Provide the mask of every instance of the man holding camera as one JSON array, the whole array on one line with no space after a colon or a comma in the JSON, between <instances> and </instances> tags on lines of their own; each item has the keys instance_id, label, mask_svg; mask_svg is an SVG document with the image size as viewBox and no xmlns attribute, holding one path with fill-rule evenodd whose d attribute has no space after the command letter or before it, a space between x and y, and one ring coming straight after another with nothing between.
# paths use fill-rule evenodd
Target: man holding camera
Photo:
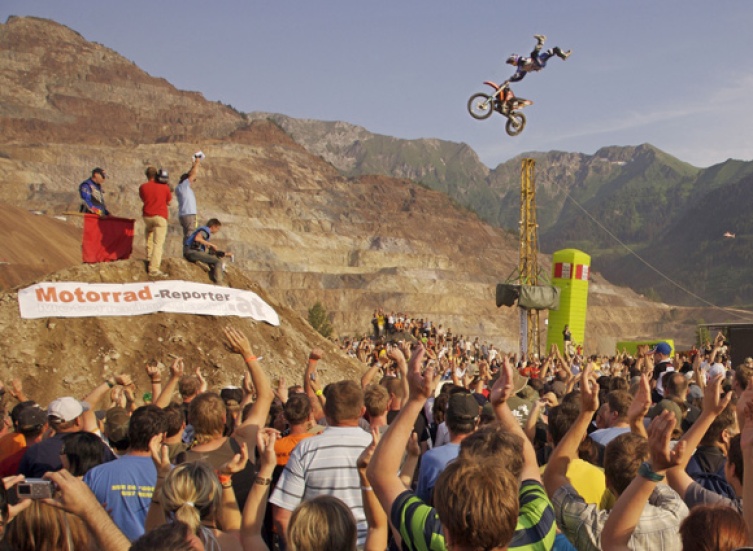
<instances>
[{"instance_id":1,"label":"man holding camera","mask_svg":"<svg viewBox=\"0 0 753 551\"><path fill-rule=\"evenodd\" d=\"M149 277L166 277L167 275L160 270L164 244L167 232L168 206L171 202L172 196L168 183L168 174L166 170L149 166L146 171L148 181L140 186L139 195L144 204L142 213L145 225L148 271Z\"/></svg>"},{"instance_id":2,"label":"man holding camera","mask_svg":"<svg viewBox=\"0 0 753 551\"><path fill-rule=\"evenodd\" d=\"M212 278L216 284L223 285L223 269L224 257L228 256L232 258L234 254L219 250L216 245L210 243L211 236L221 230L221 223L218 219L214 218L208 221L206 225L198 228L184 241L184 248L183 253L185 259L191 262L202 262L210 266L212 273Z\"/></svg>"},{"instance_id":3,"label":"man holding camera","mask_svg":"<svg viewBox=\"0 0 753 551\"><path fill-rule=\"evenodd\" d=\"M191 186L196 182L200 163L205 157L204 153L200 151L194 154L191 169L180 177L179 183L175 189L179 208L179 219L183 232L183 240L187 239L196 228L196 224L197 206L195 194Z\"/></svg>"}]
</instances>

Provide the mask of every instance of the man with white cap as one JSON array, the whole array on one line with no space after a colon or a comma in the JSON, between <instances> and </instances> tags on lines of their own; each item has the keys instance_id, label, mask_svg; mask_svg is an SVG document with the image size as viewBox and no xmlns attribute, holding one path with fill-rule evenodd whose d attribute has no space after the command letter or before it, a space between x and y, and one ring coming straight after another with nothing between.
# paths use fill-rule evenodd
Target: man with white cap
<instances>
[{"instance_id":1,"label":"man with white cap","mask_svg":"<svg viewBox=\"0 0 753 551\"><path fill-rule=\"evenodd\" d=\"M82 416L88 405L81 402L72 397L63 397L55 400L49 404L47 411L49 426L55 431L55 435L29 447L23 457L19 466L19 473L24 475L28 478L40 478L45 472L61 470L62 466L60 454L63 444L63 436L83 430L83 423Z\"/></svg>"}]
</instances>

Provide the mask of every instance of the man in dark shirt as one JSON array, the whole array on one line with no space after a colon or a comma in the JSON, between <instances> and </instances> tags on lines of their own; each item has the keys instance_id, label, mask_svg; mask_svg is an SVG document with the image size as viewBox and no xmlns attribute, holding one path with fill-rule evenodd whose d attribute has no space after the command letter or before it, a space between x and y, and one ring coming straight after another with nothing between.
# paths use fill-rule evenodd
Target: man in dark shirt
<instances>
[{"instance_id":1,"label":"man in dark shirt","mask_svg":"<svg viewBox=\"0 0 753 551\"><path fill-rule=\"evenodd\" d=\"M98 167L92 170L91 177L80 184L79 191L82 202L80 210L85 213L95 214L101 217L107 216L111 213L105 208L104 195L101 187L106 177L105 171Z\"/></svg>"},{"instance_id":2,"label":"man in dark shirt","mask_svg":"<svg viewBox=\"0 0 753 551\"><path fill-rule=\"evenodd\" d=\"M60 454L63 444L63 437L68 434L83 431L83 421L82 416L85 410L84 404L72 397L63 397L55 400L49 404L47 412L49 426L55 431L55 435L29 447L21 460L18 472L28 478L39 478L47 472L60 470L62 466ZM105 460L109 461L115 458L108 448Z\"/></svg>"}]
</instances>

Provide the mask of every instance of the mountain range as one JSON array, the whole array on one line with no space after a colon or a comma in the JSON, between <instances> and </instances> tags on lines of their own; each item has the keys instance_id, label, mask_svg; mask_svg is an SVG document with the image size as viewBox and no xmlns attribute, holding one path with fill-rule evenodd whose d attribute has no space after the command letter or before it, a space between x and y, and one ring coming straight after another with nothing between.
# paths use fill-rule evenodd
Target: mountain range
<instances>
[{"instance_id":1,"label":"mountain range","mask_svg":"<svg viewBox=\"0 0 753 551\"><path fill-rule=\"evenodd\" d=\"M350 176L375 173L413 180L444 193L492 225L518 232L521 158L536 159L535 181L541 251L547 253L566 247L580 248L592 255L594 267L615 283L628 286L652 297L679 304L695 305L703 303L698 297L717 304L742 306L753 305L753 285L746 276L753 253L753 224L745 209L753 200L753 162L732 160L704 169L694 167L648 144L626 147L603 147L592 155L556 151L527 153L488 169L468 145L433 139L406 140L370 133L366 129L345 123L294 119L281 114L251 113L252 118L274 120L302 145ZM735 239L722 237L727 232L735 234Z\"/></svg>"},{"instance_id":2,"label":"mountain range","mask_svg":"<svg viewBox=\"0 0 753 551\"><path fill-rule=\"evenodd\" d=\"M66 219L67 225L79 227L77 187L96 165L107 169L106 191L108 207L115 215L135 218L138 246L143 227L137 190L148 165L167 168L173 177L189 169L192 153L201 148L207 155L195 186L201 218L219 217L223 223L219 244L237 254L232 270L239 270L274 299L302 317L317 300L324 305L338 334L356 336L369 332L372 311L378 307L440 322L457 334L477 335L505 349L517 348L518 310L494 307L494 286L512 273L518 264L517 212L519 207L520 158L489 170L467 145L434 140L408 141L374 135L351 124L293 120L278 114L241 113L229 106L207 100L199 93L178 90L165 80L150 75L107 47L87 41L73 30L45 19L11 17L0 29L0 198L0 203L18 209ZM607 148L592 156L563 152L534 153L542 249L577 245L594 256L586 331L589 350L611 352L617 340L663 336L691 345L697 321L718 322L731 314L704 304L684 308L652 300L610 282L601 259L617 253L598 231L579 220L570 196L595 216L613 212L610 223L628 242L650 236L656 248L675 231L680 212L659 220L656 228L631 222L631 210L614 199L618 192L635 207L641 172L647 185L661 188L663 202L682 201L682 212L692 215L700 204L694 181L705 182L706 189L729 190L731 178L738 176L741 210L748 164L736 168L698 170L645 145L628 148ZM6 252L4 270L14 278L1 282L7 291L22 284L21 266L32 265L33 245ZM56 259L55 270L62 270L71 259L69 234L48 230L38 232L38 250L67 249ZM166 269L181 277L186 270L171 267L182 262L176 205L171 205ZM90 281L116 279L106 264L85 272ZM36 263L26 279L39 279L46 266ZM657 277L641 288L664 292ZM581 230L560 237L569 220ZM548 273L551 259L543 254L538 262ZM36 222L13 218L10 227ZM663 175L662 184L653 183L654 174ZM129 264L125 278L137 277ZM677 191L665 194L664 184Z\"/></svg>"}]
</instances>

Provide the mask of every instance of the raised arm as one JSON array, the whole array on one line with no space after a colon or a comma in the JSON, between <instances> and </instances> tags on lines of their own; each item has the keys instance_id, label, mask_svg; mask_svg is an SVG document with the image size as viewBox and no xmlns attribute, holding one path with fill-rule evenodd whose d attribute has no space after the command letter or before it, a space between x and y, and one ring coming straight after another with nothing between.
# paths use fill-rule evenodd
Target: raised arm
<instances>
[{"instance_id":1,"label":"raised arm","mask_svg":"<svg viewBox=\"0 0 753 551\"><path fill-rule=\"evenodd\" d=\"M126 375L108 375L103 382L89 392L83 400L88 403L92 406L93 410L111 388L117 385L126 386L132 384L130 376Z\"/></svg>"},{"instance_id":2,"label":"raised arm","mask_svg":"<svg viewBox=\"0 0 753 551\"><path fill-rule=\"evenodd\" d=\"M159 396L155 398L155 405L161 408L164 408L169 405L176 390L179 382L184 373L184 364L182 358L176 356L170 368L170 377Z\"/></svg>"},{"instance_id":3,"label":"raised arm","mask_svg":"<svg viewBox=\"0 0 753 551\"><path fill-rule=\"evenodd\" d=\"M412 432L406 449L406 454L399 476L405 488L410 489L421 452L421 446L419 445L417 433Z\"/></svg>"},{"instance_id":4,"label":"raised arm","mask_svg":"<svg viewBox=\"0 0 753 551\"><path fill-rule=\"evenodd\" d=\"M626 551L630 549L629 542L647 503L658 482L662 480L668 469L677 466L685 444L681 442L670 451L670 439L677 420L671 411L664 411L652 421L648 429L650 458L648 464L644 463L638 474L617 500L608 517L601 534L601 548L613 551Z\"/></svg>"},{"instance_id":5,"label":"raised arm","mask_svg":"<svg viewBox=\"0 0 753 551\"><path fill-rule=\"evenodd\" d=\"M150 360L145 365L145 371L150 380L151 386L152 398L153 404L162 393L162 375L159 364L156 360Z\"/></svg>"},{"instance_id":6,"label":"raised arm","mask_svg":"<svg viewBox=\"0 0 753 551\"><path fill-rule=\"evenodd\" d=\"M375 428L370 431L372 435L372 443L366 447L357 460L357 466L361 487L363 505L368 527L368 532L364 547L364 551L384 551L388 544L388 517L370 485L366 471L380 438L379 428Z\"/></svg>"},{"instance_id":7,"label":"raised arm","mask_svg":"<svg viewBox=\"0 0 753 551\"><path fill-rule=\"evenodd\" d=\"M145 531L149 532L166 523L166 518L162 502L162 489L166 478L169 474L172 468L169 458L169 449L162 441L163 434L158 434L151 438L149 444L149 451L157 472L157 477L152 497L145 521Z\"/></svg>"},{"instance_id":8,"label":"raised arm","mask_svg":"<svg viewBox=\"0 0 753 551\"><path fill-rule=\"evenodd\" d=\"M314 348L310 352L305 371L303 385L305 393L308 395L312 405L312 412L317 422L325 417L319 398L321 395L321 389L317 390L311 384L317 378L316 369L318 362L323 356L323 351L318 348Z\"/></svg>"},{"instance_id":9,"label":"raised arm","mask_svg":"<svg viewBox=\"0 0 753 551\"><path fill-rule=\"evenodd\" d=\"M200 383L200 387L198 391L199 394L207 392L208 388L208 384L206 380L203 376L201 372L201 367L197 366L195 369L194 374Z\"/></svg>"},{"instance_id":10,"label":"raised arm","mask_svg":"<svg viewBox=\"0 0 753 551\"><path fill-rule=\"evenodd\" d=\"M188 179L193 183L195 179L199 169L201 161L201 157L194 155L194 159L191 167L188 173Z\"/></svg>"},{"instance_id":11,"label":"raised arm","mask_svg":"<svg viewBox=\"0 0 753 551\"><path fill-rule=\"evenodd\" d=\"M217 474L220 480L222 490L220 508L217 514L217 519L223 531L237 531L241 529L242 519L234 489L232 485L231 476L242 471L246 468L249 459L248 448L245 442L240 445L240 452L234 455L232 459L224 464L218 469Z\"/></svg>"},{"instance_id":12,"label":"raised arm","mask_svg":"<svg viewBox=\"0 0 753 551\"><path fill-rule=\"evenodd\" d=\"M260 457L260 468L254 483L249 493L243 510L241 530L241 542L243 551L267 551L268 549L261 535L267 501L267 496L270 486L271 479L276 463L276 456L274 450L277 437L277 432L271 429L264 429L259 431L257 438L257 447Z\"/></svg>"},{"instance_id":13,"label":"raised arm","mask_svg":"<svg viewBox=\"0 0 753 551\"><path fill-rule=\"evenodd\" d=\"M535 440L536 428L542 409L547 403L547 401L543 399L538 399L533 402L532 408L525 425L524 430L527 439L532 443Z\"/></svg>"},{"instance_id":14,"label":"raised arm","mask_svg":"<svg viewBox=\"0 0 753 551\"><path fill-rule=\"evenodd\" d=\"M542 381L546 380L553 362L553 358L554 354L550 353L545 359L543 364L540 370L539 376Z\"/></svg>"},{"instance_id":15,"label":"raised arm","mask_svg":"<svg viewBox=\"0 0 753 551\"><path fill-rule=\"evenodd\" d=\"M532 480L541 481L540 471L537 463L535 451L530 441L509 408L507 401L513 393L513 368L507 355L504 355L500 373L490 392L489 399L494 409L495 414L500 423L505 430L521 437L523 441L523 467L521 473L521 480Z\"/></svg>"},{"instance_id":16,"label":"raised arm","mask_svg":"<svg viewBox=\"0 0 753 551\"><path fill-rule=\"evenodd\" d=\"M639 387L629 407L627 415L630 428L632 433L647 438L647 434L643 419L647 415L652 403L650 386L648 377L645 373L640 376Z\"/></svg>"},{"instance_id":17,"label":"raised arm","mask_svg":"<svg viewBox=\"0 0 753 551\"><path fill-rule=\"evenodd\" d=\"M578 456L578 449L585 436L594 414L599 409L599 386L592 376L592 366L589 361L582 373L580 389L581 410L576 420L553 451L543 476L544 485L550 497L561 487L569 483L567 472L570 462Z\"/></svg>"},{"instance_id":18,"label":"raised arm","mask_svg":"<svg viewBox=\"0 0 753 551\"><path fill-rule=\"evenodd\" d=\"M409 392L407 376L407 372L408 368L405 356L401 350L397 347L393 346L388 353L388 357L394 361L400 374L404 397L401 406L407 401Z\"/></svg>"},{"instance_id":19,"label":"raised arm","mask_svg":"<svg viewBox=\"0 0 753 551\"><path fill-rule=\"evenodd\" d=\"M98 426L94 411L97 405L108 391L117 385L127 386L133 384L129 375L109 375L105 381L90 391L90 392L83 400L92 406L91 408L83 413L82 417L83 421L83 430L89 432L93 432L97 430Z\"/></svg>"},{"instance_id":20,"label":"raised arm","mask_svg":"<svg viewBox=\"0 0 753 551\"><path fill-rule=\"evenodd\" d=\"M246 420L242 422L239 426L255 425L261 427L265 426L270 407L274 399L274 394L269 380L252 351L250 344L246 336L235 328L228 326L223 330L230 350L243 357L250 375L252 383L256 391L256 399ZM253 445L248 445L250 450Z\"/></svg>"},{"instance_id":21,"label":"raised arm","mask_svg":"<svg viewBox=\"0 0 753 551\"><path fill-rule=\"evenodd\" d=\"M425 351L423 345L419 343L414 347L408 366L409 397L407 402L388 429L383 435L376 449L366 472L368 478L375 493L385 512L390 513L394 502L401 493L406 490L398 474L402 457L413 430L414 424L426 401L432 394L434 377L433 368L428 367L422 376L421 369Z\"/></svg>"},{"instance_id":22,"label":"raised arm","mask_svg":"<svg viewBox=\"0 0 753 551\"><path fill-rule=\"evenodd\" d=\"M724 375L720 374L709 381L704 390L703 407L702 412L690 428L685 433L680 440L684 445L684 453L678 456L677 466L667 471L667 482L683 499L689 487L693 481L685 470L692 455L715 419L728 405L732 397L732 392L727 393L723 398L721 394L721 387Z\"/></svg>"},{"instance_id":23,"label":"raised arm","mask_svg":"<svg viewBox=\"0 0 753 551\"><path fill-rule=\"evenodd\" d=\"M381 366L380 366L379 362L373 362L369 368L365 371L361 378L361 385L362 389L364 389L371 384L376 375L379 371Z\"/></svg>"}]
</instances>

